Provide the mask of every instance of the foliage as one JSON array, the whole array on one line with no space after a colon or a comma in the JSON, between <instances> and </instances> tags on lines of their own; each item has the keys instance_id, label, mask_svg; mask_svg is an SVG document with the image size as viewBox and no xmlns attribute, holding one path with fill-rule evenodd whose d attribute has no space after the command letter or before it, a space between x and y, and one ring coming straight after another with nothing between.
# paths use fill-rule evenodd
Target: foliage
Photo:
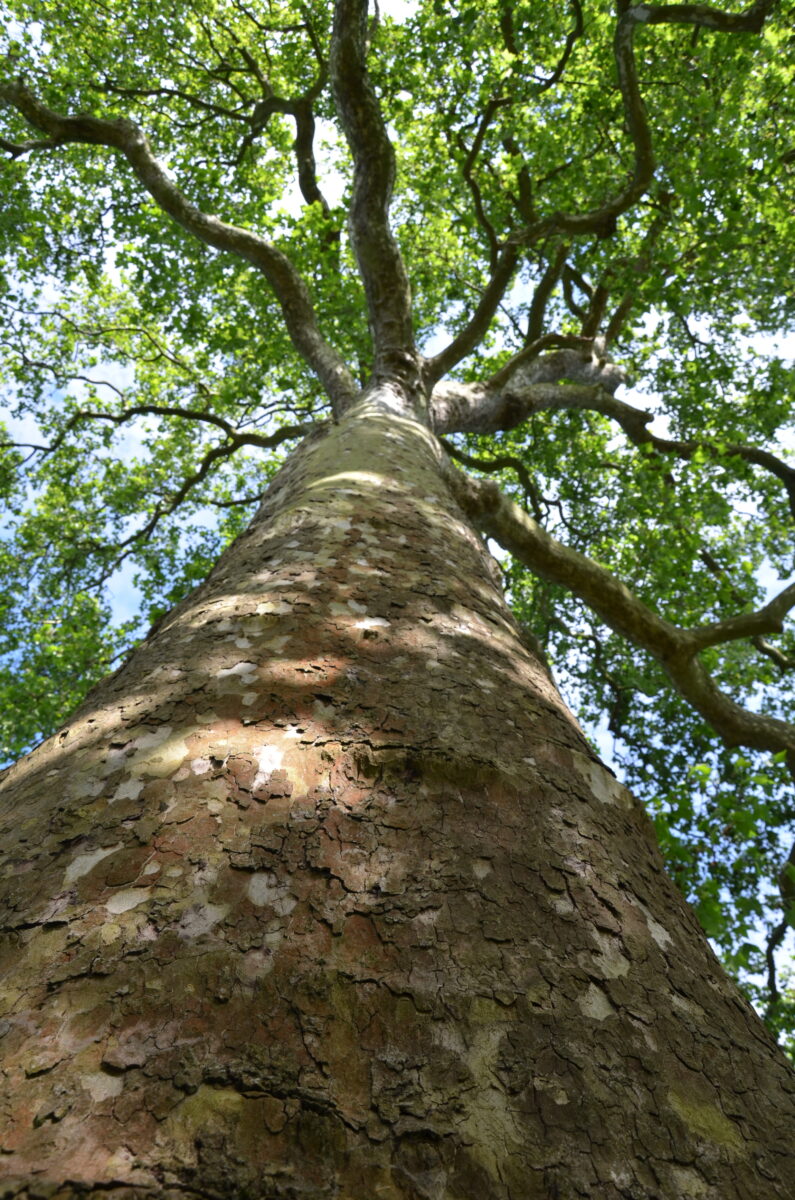
<instances>
[{"instance_id":1,"label":"foliage","mask_svg":"<svg viewBox=\"0 0 795 1200\"><path fill-rule=\"evenodd\" d=\"M462 381L489 378L535 337L604 338L666 437L699 446L683 454L636 442L601 410L537 410L502 432L455 435L454 444L485 464L509 458L520 464L489 472L557 538L613 570L650 608L682 627L753 610L793 572L792 511L781 479L729 449L735 443L785 455L793 450L793 368L775 342L795 326L791 270L795 45L792 4L773 5L761 32L725 32L694 23L663 23L636 31L637 71L658 163L638 198L596 228L566 228L557 216L605 207L637 169L637 146L612 51L617 16L628 4L486 0L420 0L371 21L369 66L397 158L391 223L411 282L416 335L428 354L462 331L511 245L517 268L480 340L454 372ZM328 418L329 401L287 332L276 296L246 260L209 248L166 215L116 150L94 144L62 144L34 129L6 92L0 120L3 171L0 368L11 430L0 448L3 520L0 756L11 757L51 730L140 633L196 581L243 522L305 423ZM134 119L189 202L277 243L308 282L322 332L364 384L373 364L367 311L346 220L352 189L351 157L327 80L331 6L318 0L191 0L173 5L6 0L4 66L56 113ZM589 727L613 733L615 760L652 811L670 867L725 959L790 1039L795 1028L790 981L771 1003L763 938L786 917L777 877L795 831L795 809L782 755L722 745L649 657L610 630L572 594L506 558L507 581L518 614L543 642L559 681ZM775 636L726 642L703 655L720 686L749 708L794 721L795 632L790 621ZM112 590L133 580L141 609L113 624Z\"/></svg>"}]
</instances>

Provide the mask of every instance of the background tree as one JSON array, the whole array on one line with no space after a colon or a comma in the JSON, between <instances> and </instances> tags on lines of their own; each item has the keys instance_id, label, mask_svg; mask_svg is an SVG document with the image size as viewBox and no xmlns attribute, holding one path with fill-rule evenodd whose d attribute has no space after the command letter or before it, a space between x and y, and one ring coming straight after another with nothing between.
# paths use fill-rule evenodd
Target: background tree
<instances>
[{"instance_id":1,"label":"background tree","mask_svg":"<svg viewBox=\"0 0 795 1200\"><path fill-rule=\"evenodd\" d=\"M7 758L51 732L148 622L156 622L141 650L81 707L74 725L8 774L17 878L39 886L30 850L50 821L59 884L36 919L11 890L11 961L44 954L55 999L40 1028L49 1036L84 979L110 977L119 997L118 964L155 946L202 945L201 985L215 1004L260 984L256 957L276 952L242 922L229 942L248 967L231 968L215 943L237 901L212 889L209 843L156 840L152 812L193 823L196 809L172 797L191 770L211 806L233 797L239 811L302 812L290 772L227 725L269 720L315 748L283 645L250 652L253 620L288 619L277 590L316 570L335 581L334 532L365 518L357 570L390 545L392 584L430 597L413 626L493 589L480 550L459 528L450 499L505 550L504 579L526 643L501 643L506 617L493 615L494 638L545 712L532 736L546 749L545 781L586 776L596 796L614 793L595 775L533 655L541 654L591 725L606 720L628 780L650 808L669 867L733 970L791 1037L794 999L776 972L776 953L792 918L793 625L792 373L771 340L792 328L792 8L784 5L417 3L401 21L362 5L206 3L169 6L9 4L2 102L3 362L16 433L1 446L5 497L3 731ZM6 1146L74 1180L224 1193L224 1168L242 1195L321 1195L329 1169L346 1195L623 1195L762 1195L785 1195L781 1115L747 1161L723 1092L720 1112L670 1078L668 1136L686 1155L648 1144L661 1114L645 1104L643 1132L615 1142L626 1176L592 1148L578 1161L523 1157L508 1124L527 1117L527 1061L536 1063L534 1129L564 1131L570 1095L494 1009L516 1007L508 968L490 961L491 999L464 1016L441 987L456 1028L492 1030L505 1110L473 1103L486 1087L477 1070L446 1091L420 1026L430 990L391 979L392 1010L372 1010L349 1044L318 1032L340 997L286 988L319 1078L301 1084L285 1013L283 1059L253 1041L227 1061L196 1057L209 1018L172 1037L168 1067L140 1047L141 1004L117 1000L121 1029L88 1004L85 1036L105 1049L80 1086L65 1064L83 1045L32 1059L11 1040L10 1079L28 1078L38 1099ZM337 748L332 767L302 767L303 794L334 823L340 847L358 845L337 811L359 798L484 789L492 807L541 751L519 755L528 713L498 703L476 657L432 688L434 737L455 700L461 763L417 746L425 711L417 698L411 735L391 727L365 665L382 659L415 676L388 651L387 616L340 592L362 641L344 651L359 735L338 732L334 671L308 633L302 652L317 657L312 717ZM318 900L282 889L275 866L301 866L259 827L257 850L225 842L252 905L304 929L313 911L355 959L359 988L384 978L382 909L354 910L344 931ZM251 605L215 681L225 701L196 716L216 738L194 754L169 742L185 697L156 690L219 652L194 629L230 583ZM378 1104L332 1095L364 1030L381 1022L380 1051L402 1023L438 1073L430 1083L403 1043L369 1084ZM622 993L625 958L611 943L579 992L579 1016L600 1025L623 1005L642 1023L637 993ZM140 848L188 858L198 873L170 925L149 895ZM128 1128L137 1104L168 1125L168 1154L144 1163L148 1127L97 1165L116 1121ZM599 919L550 866L545 887L608 938L632 922L603 891ZM45 797L46 770L79 779L73 745L108 768L94 790ZM142 594L141 616L111 627L109 591L132 578ZM88 1097L97 1111L87 1158L64 1157ZM639 811L634 834L613 828L607 863L630 861L633 836L652 854ZM323 497L322 537L284 531L312 497ZM673 892L659 892L645 926L659 952L668 944L659 904L679 913ZM260 516L197 594L189 592L250 517L272 479ZM318 851L312 868L353 894L356 871ZM281 549L267 587L247 553L279 535ZM383 852L425 891L433 886L383 831ZM491 1151L463 1151L450 1130L482 1125ZM249 1142L265 1126L277 1146L269 1175ZM493 847L478 857L474 827L460 855L490 878ZM585 1127L598 1145L600 1090L588 1084ZM348 1177L340 1164L363 1129L370 1147ZM76 891L94 915L78 936L68 912ZM309 1165L297 1184L279 1174L298 1146ZM675 1057L696 1073L711 1053L687 1051L677 1032ZM508 933L505 923L486 937L478 972ZM593 1038L560 1023L574 1058ZM256 682L261 663L284 660L284 678ZM84 798L117 805L92 827ZM414 479L414 502L400 510L400 471ZM18 827L20 797L46 810ZM644 383L645 401L616 394L629 379ZM450 927L469 943L469 916L454 910ZM421 637L408 658L440 663ZM482 738L498 743L501 783L484 748ZM783 1113L772 1057L768 1102ZM692 973L709 972L697 949L684 956ZM345 484L328 490L333 464L345 462ZM108 946L135 941L106 971ZM443 1128L428 1122L429 1095L444 1113ZM578 823L570 813L556 824L552 842ZM150 779L140 795L121 768ZM468 743L485 756L462 765ZM599 879L599 854L581 853ZM751 936L766 926L766 952Z\"/></svg>"}]
</instances>

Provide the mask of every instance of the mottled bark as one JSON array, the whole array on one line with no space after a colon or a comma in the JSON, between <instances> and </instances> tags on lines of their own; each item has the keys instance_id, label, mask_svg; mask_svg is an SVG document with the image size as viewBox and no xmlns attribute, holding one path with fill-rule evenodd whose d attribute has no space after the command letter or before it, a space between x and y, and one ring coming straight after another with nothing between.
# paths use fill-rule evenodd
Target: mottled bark
<instances>
[{"instance_id":1,"label":"mottled bark","mask_svg":"<svg viewBox=\"0 0 795 1200\"><path fill-rule=\"evenodd\" d=\"M416 421L365 401L329 430L307 440L272 486L259 515L200 588L171 614L121 671L94 691L69 727L5 774L3 795L2 1158L4 1196L114 1196L337 1200L783 1200L792 1196L795 1079L765 1029L719 968L693 916L664 873L647 816L592 753L542 667L527 651L503 602L485 550L449 494L434 437Z\"/></svg>"}]
</instances>

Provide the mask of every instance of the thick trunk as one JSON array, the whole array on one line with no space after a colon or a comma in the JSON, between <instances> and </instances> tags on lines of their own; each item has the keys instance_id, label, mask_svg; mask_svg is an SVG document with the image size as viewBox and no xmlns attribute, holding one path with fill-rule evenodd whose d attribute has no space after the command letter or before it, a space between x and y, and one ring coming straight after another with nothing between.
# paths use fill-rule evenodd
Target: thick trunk
<instances>
[{"instance_id":1,"label":"thick trunk","mask_svg":"<svg viewBox=\"0 0 795 1200\"><path fill-rule=\"evenodd\" d=\"M5 774L3 798L5 948L1 991L5 1096L0 1142L4 1196L80 1195L321 1200L615 1200L792 1200L794 1077L756 1017L722 974L692 915L664 875L647 817L591 752L545 673L521 643L481 545L447 494L434 440L420 424L361 405L324 435L305 443L271 489L259 515L199 590L178 607L121 671L94 691L70 726Z\"/></svg>"}]
</instances>

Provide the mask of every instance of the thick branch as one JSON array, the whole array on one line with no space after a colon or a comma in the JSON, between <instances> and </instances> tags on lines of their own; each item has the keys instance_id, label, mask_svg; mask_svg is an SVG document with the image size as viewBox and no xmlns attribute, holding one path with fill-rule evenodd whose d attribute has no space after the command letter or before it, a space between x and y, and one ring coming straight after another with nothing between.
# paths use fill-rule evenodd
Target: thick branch
<instances>
[{"instance_id":1,"label":"thick branch","mask_svg":"<svg viewBox=\"0 0 795 1200\"><path fill-rule=\"evenodd\" d=\"M666 439L652 434L647 427L654 416L613 397L603 387L539 382L515 387L502 378L507 373L513 375L519 362L536 355L538 350L528 346L502 371L495 374L487 385L452 382L435 387L431 400L431 414L434 428L440 436L456 432L489 433L510 430L533 414L541 411L578 410L599 412L617 422L634 445L651 447L659 453L673 455L685 461L700 452L717 459L736 457L766 470L781 480L787 492L790 509L795 517L795 469L770 452L756 447L730 442L724 443L705 439L683 440ZM560 344L553 334L538 340L546 345Z\"/></svg>"},{"instance_id":2,"label":"thick branch","mask_svg":"<svg viewBox=\"0 0 795 1200\"><path fill-rule=\"evenodd\" d=\"M653 24L685 24L699 26L725 32L748 32L759 33L762 29L766 18L776 6L777 0L757 0L743 13L737 14L725 12L704 4L688 4L653 6L641 4L629 9L627 15L631 15L635 22Z\"/></svg>"},{"instance_id":3,"label":"thick branch","mask_svg":"<svg viewBox=\"0 0 795 1200\"><path fill-rule=\"evenodd\" d=\"M460 505L482 530L533 571L555 583L565 586L586 603L609 627L651 655L663 666L678 692L708 721L727 745L743 745L772 752L795 751L795 727L787 722L746 710L721 691L696 656L700 648L696 631L682 630L657 616L605 567L559 543L489 481L475 481L450 468L450 483Z\"/></svg>"},{"instance_id":4,"label":"thick branch","mask_svg":"<svg viewBox=\"0 0 795 1200\"><path fill-rule=\"evenodd\" d=\"M527 366L541 355L545 349L568 349L587 354L593 350L593 338L587 338L577 335L564 335L549 333L528 342L506 365L496 372L487 380L486 385L489 389L499 389L506 390L506 386L513 380L519 368ZM533 382L548 382L542 378ZM529 381L524 378L523 385L527 386Z\"/></svg>"},{"instance_id":5,"label":"thick branch","mask_svg":"<svg viewBox=\"0 0 795 1200\"><path fill-rule=\"evenodd\" d=\"M54 145L73 144L99 145L117 149L125 156L140 182L169 216L195 237L216 249L233 254L250 263L266 277L280 305L288 332L295 347L319 378L336 409L344 407L356 395L356 388L343 360L321 335L306 284L288 257L262 237L250 231L226 223L201 211L180 192L153 153L143 132L135 123L125 118L103 119L90 116L63 116L50 109L20 81L0 83L0 100L12 106L35 128L49 135Z\"/></svg>"},{"instance_id":6,"label":"thick branch","mask_svg":"<svg viewBox=\"0 0 795 1200\"><path fill-rule=\"evenodd\" d=\"M599 404L612 402L612 398L601 388L541 382L515 387L493 387L488 384L471 384L452 381L436 385L431 398L431 414L433 427L439 436L456 432L491 433L513 429L534 413L544 410L576 408L602 410ZM539 343L521 352L522 361L538 355ZM555 334L538 340L546 345L560 345L560 339ZM511 374L516 370L514 361Z\"/></svg>"},{"instance_id":7,"label":"thick branch","mask_svg":"<svg viewBox=\"0 0 795 1200\"><path fill-rule=\"evenodd\" d=\"M318 185L314 145L315 126L314 103L324 89L327 79L326 64L321 60L319 73L313 84L304 94L291 99L282 98L272 92L266 80L257 72L265 97L255 105L253 112L249 118L250 129L240 146L237 157L238 164L255 138L267 125L271 116L278 113L292 117L295 123L296 134L293 146L300 189L306 204L318 203L325 215L329 213L329 206Z\"/></svg>"},{"instance_id":8,"label":"thick branch","mask_svg":"<svg viewBox=\"0 0 795 1200\"><path fill-rule=\"evenodd\" d=\"M413 364L415 354L412 327L410 287L400 252L389 225L389 208L395 176L394 154L379 105L366 69L367 0L336 0L331 47L331 83L339 114L354 162L354 182L350 216L351 237L365 290L374 340L376 374L404 374L409 363Z\"/></svg>"}]
</instances>

